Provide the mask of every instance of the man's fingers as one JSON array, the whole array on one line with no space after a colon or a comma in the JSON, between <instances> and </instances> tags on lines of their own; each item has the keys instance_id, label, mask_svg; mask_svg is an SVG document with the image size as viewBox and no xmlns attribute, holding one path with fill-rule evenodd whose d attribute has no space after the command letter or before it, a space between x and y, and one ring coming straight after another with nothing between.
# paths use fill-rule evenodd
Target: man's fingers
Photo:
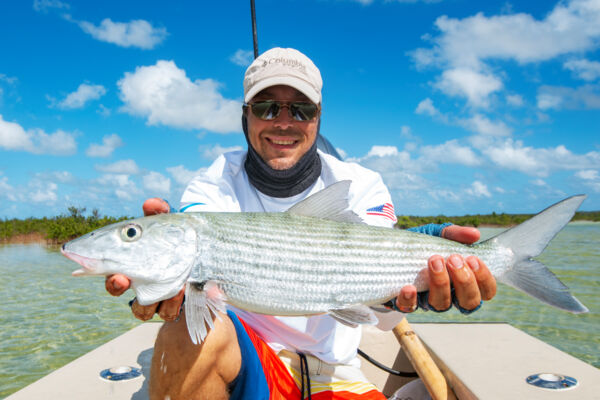
<instances>
[{"instance_id":1,"label":"man's fingers","mask_svg":"<svg viewBox=\"0 0 600 400\"><path fill-rule=\"evenodd\" d=\"M442 311L448 309L451 304L451 297L450 280L443 257L439 255L435 255L429 258L428 263L429 289L429 295L428 300L430 305L436 310Z\"/></svg>"},{"instance_id":2,"label":"man's fingers","mask_svg":"<svg viewBox=\"0 0 600 400\"><path fill-rule=\"evenodd\" d=\"M410 313L416 310L417 306L417 291L415 286L411 285L407 285L401 289L400 295L396 298L396 305L399 310L404 313Z\"/></svg>"},{"instance_id":3,"label":"man's fingers","mask_svg":"<svg viewBox=\"0 0 600 400\"><path fill-rule=\"evenodd\" d=\"M130 280L126 276L119 274L113 274L115 275L110 275L106 277L105 284L105 288L111 295L115 296L119 296L123 294L127 290L128 290L131 284Z\"/></svg>"},{"instance_id":4,"label":"man's fingers","mask_svg":"<svg viewBox=\"0 0 600 400\"><path fill-rule=\"evenodd\" d=\"M143 204L143 211L145 216L153 215L163 213L170 213L170 207L168 203L164 199L158 198L148 198Z\"/></svg>"},{"instance_id":5,"label":"man's fingers","mask_svg":"<svg viewBox=\"0 0 600 400\"><path fill-rule=\"evenodd\" d=\"M480 291L481 297L484 300L491 300L495 296L496 292L496 281L495 279L485 264L475 256L469 256L466 260L467 265L468 265L474 274Z\"/></svg>"},{"instance_id":6,"label":"man's fingers","mask_svg":"<svg viewBox=\"0 0 600 400\"><path fill-rule=\"evenodd\" d=\"M447 239L466 244L470 244L474 243L480 239L480 233L478 229L471 227L465 227L457 225L450 225L443 229L442 233L442 237Z\"/></svg>"},{"instance_id":7,"label":"man's fingers","mask_svg":"<svg viewBox=\"0 0 600 400\"><path fill-rule=\"evenodd\" d=\"M480 291L474 273L460 255L454 254L448 258L447 263L448 269L454 288L456 297L460 306L467 310L472 310L479 306L481 301Z\"/></svg>"},{"instance_id":8,"label":"man's fingers","mask_svg":"<svg viewBox=\"0 0 600 400\"><path fill-rule=\"evenodd\" d=\"M183 288L177 295L172 298L165 300L161 302L158 308L158 313L161 318L166 321L174 321L178 317L184 297L185 289Z\"/></svg>"},{"instance_id":9,"label":"man's fingers","mask_svg":"<svg viewBox=\"0 0 600 400\"><path fill-rule=\"evenodd\" d=\"M140 305L136 299L131 306L132 312L136 318L145 321L150 320L154 315L159 304L160 303L155 303L150 305L144 306Z\"/></svg>"}]
</instances>

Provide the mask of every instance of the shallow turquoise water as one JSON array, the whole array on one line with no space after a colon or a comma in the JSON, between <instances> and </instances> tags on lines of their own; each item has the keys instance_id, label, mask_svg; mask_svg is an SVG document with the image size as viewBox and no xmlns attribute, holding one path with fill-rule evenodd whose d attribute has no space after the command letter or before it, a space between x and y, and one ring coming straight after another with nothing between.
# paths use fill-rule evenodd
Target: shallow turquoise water
<instances>
[{"instance_id":1,"label":"shallow turquoise water","mask_svg":"<svg viewBox=\"0 0 600 400\"><path fill-rule=\"evenodd\" d=\"M126 303L132 295L116 299L105 292L103 278L73 278L71 273L77 265L68 260L57 251L38 245L3 245L0 249L0 321L0 399L36 380L107 341L136 326L139 322L132 317Z\"/></svg>"},{"instance_id":2,"label":"shallow turquoise water","mask_svg":"<svg viewBox=\"0 0 600 400\"><path fill-rule=\"evenodd\" d=\"M0 250L0 314L0 399L139 324L130 314L127 302L133 295L126 294L120 298L113 298L104 291L104 278L74 278L69 274L78 266L61 256L57 250L35 245L4 245ZM544 341L600 368L600 295L600 224L570 224L557 236L539 259L551 268L570 289L590 310L588 314L574 315L551 308L507 286L500 286L496 297L472 316L464 316L454 310L441 314L418 312L409 317L410 322L435 321L505 321ZM488 237L498 233L502 229L482 229L482 236Z\"/></svg>"}]
</instances>

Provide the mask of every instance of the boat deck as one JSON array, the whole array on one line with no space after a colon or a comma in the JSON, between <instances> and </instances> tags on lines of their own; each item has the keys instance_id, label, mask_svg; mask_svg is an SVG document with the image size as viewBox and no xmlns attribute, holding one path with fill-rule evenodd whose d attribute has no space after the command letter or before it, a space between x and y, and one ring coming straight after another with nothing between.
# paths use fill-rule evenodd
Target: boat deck
<instances>
[{"instance_id":1,"label":"boat deck","mask_svg":"<svg viewBox=\"0 0 600 400\"><path fill-rule=\"evenodd\" d=\"M600 370L553 347L505 323L435 324L410 324L425 344L460 399L600 399ZM148 398L147 385L154 340L161 324L152 322L139 326L70 363L8 397L7 400L16 400L37 398L122 399L144 400ZM392 332L383 332L373 327L364 327L362 350L384 364L406 372L412 370ZM526 383L526 377L536 373L554 373L577 378L577 387L558 391L537 388ZM368 378L388 396L409 379L390 376L363 360L363 371ZM116 366L140 366L143 374L139 377L128 381L109 382L100 378L99 371Z\"/></svg>"}]
</instances>

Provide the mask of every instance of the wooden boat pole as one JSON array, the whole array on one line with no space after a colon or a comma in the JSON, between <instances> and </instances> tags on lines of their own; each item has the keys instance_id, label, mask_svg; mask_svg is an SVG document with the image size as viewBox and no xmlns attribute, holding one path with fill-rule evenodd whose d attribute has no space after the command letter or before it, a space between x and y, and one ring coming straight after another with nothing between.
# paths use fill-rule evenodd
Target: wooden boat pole
<instances>
[{"instance_id":1,"label":"wooden boat pole","mask_svg":"<svg viewBox=\"0 0 600 400\"><path fill-rule=\"evenodd\" d=\"M403 350L427 389L433 400L456 400L456 396L452 390L448 385L445 378L416 334L412 329L405 317L393 330L394 333Z\"/></svg>"}]
</instances>

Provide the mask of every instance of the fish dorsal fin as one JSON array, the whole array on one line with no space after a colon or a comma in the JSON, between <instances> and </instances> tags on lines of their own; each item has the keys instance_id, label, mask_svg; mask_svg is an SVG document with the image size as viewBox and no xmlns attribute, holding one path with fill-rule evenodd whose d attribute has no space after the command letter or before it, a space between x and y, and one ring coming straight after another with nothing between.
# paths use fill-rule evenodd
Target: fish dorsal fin
<instances>
[{"instance_id":1,"label":"fish dorsal fin","mask_svg":"<svg viewBox=\"0 0 600 400\"><path fill-rule=\"evenodd\" d=\"M365 324L368 325L376 325L378 322L378 318L368 306L364 305L356 305L348 308L331 310L329 312L330 316L347 326L354 327Z\"/></svg>"},{"instance_id":2,"label":"fish dorsal fin","mask_svg":"<svg viewBox=\"0 0 600 400\"><path fill-rule=\"evenodd\" d=\"M208 331L214 327L213 318L221 318L219 313L226 313L225 302L225 296L216 283L211 281L207 281L199 285L189 281L186 286L185 297L185 303L184 303L187 327L193 344L201 344L208 334Z\"/></svg>"},{"instance_id":3,"label":"fish dorsal fin","mask_svg":"<svg viewBox=\"0 0 600 400\"><path fill-rule=\"evenodd\" d=\"M351 180L344 180L333 184L301 201L286 211L291 214L325 219L340 222L344 222L363 223L362 219L354 212L349 209L349 204L348 199Z\"/></svg>"}]
</instances>

